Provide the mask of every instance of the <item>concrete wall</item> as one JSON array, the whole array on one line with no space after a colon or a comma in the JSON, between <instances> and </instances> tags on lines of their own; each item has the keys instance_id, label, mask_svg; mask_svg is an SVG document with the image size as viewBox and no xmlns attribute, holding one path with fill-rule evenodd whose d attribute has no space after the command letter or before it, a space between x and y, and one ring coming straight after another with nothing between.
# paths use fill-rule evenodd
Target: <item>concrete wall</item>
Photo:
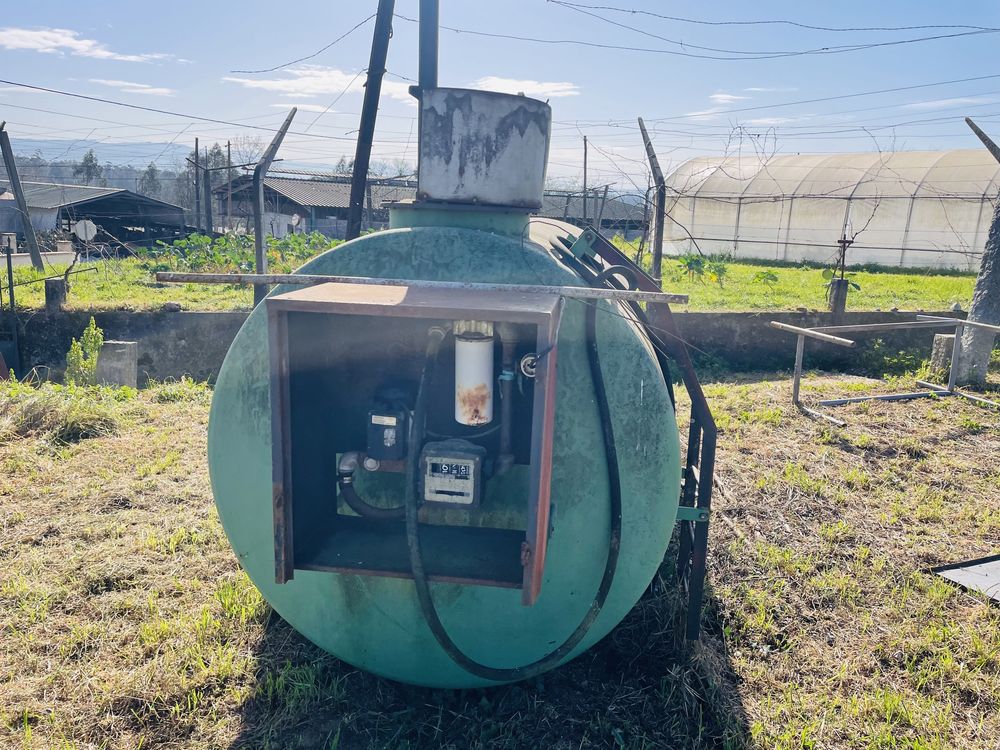
<instances>
[{"instance_id":1,"label":"concrete wall","mask_svg":"<svg viewBox=\"0 0 1000 750\"><path fill-rule=\"evenodd\" d=\"M114 311L92 313L107 339L138 341L139 380L175 378L186 375L202 380L214 380L231 343L248 314L244 312L136 312ZM768 327L771 319L798 326L809 327L835 324L830 313L763 312L759 313L675 312L682 337L692 345L695 361L705 365L714 362L735 370L790 370L794 361L795 336ZM90 312L66 311L55 313L39 312L22 316L21 353L25 371L36 365L52 368L54 378L61 375L72 338L80 336L91 316ZM859 341L859 347L852 350L807 339L806 368L860 368L866 364L875 364L879 355L870 349L874 339L883 339L886 351L912 350L929 358L934 329L915 329L907 331L846 336ZM914 320L914 315L877 312L847 313L839 323L850 324Z\"/></svg>"},{"instance_id":2,"label":"concrete wall","mask_svg":"<svg viewBox=\"0 0 1000 750\"><path fill-rule=\"evenodd\" d=\"M916 316L912 313L872 312L849 312L836 321L831 313L823 312L802 313L796 312L678 312L674 316L683 338L696 348L693 353L696 362L714 358L733 370L772 370L789 369L794 365L795 335L771 328L769 324L772 320L800 327L808 327L912 321ZM943 330L922 328L888 332L845 334L844 338L856 340L859 345L853 349L807 339L805 351L805 368L861 369L877 355L873 348L875 340L881 340L885 352L893 353L908 349L929 359L934 333ZM928 313L953 317L951 312Z\"/></svg>"},{"instance_id":3,"label":"concrete wall","mask_svg":"<svg viewBox=\"0 0 1000 750\"><path fill-rule=\"evenodd\" d=\"M104 332L105 340L138 341L138 363L139 383L143 384L148 377L160 380L188 375L199 380L214 380L232 341L247 316L247 312L142 312L110 311L104 312L65 311L54 313L37 312L21 316L22 331L20 348L24 373L36 365L51 368L53 377L60 377L65 365L65 357L73 338L81 335L92 315Z\"/></svg>"}]
</instances>

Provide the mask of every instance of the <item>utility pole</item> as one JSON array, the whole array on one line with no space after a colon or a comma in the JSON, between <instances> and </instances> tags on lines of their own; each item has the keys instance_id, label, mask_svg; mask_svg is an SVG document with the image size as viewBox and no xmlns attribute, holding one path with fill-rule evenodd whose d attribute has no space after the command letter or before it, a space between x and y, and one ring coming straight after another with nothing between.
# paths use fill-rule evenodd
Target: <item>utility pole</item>
<instances>
[{"instance_id":1,"label":"utility pole","mask_svg":"<svg viewBox=\"0 0 1000 750\"><path fill-rule=\"evenodd\" d=\"M658 284L662 289L662 250L666 208L666 193L665 180L654 149L641 116L638 121L645 147L651 171L652 171L656 188L654 203L654 229L652 253L652 274Z\"/></svg>"},{"instance_id":2,"label":"utility pole","mask_svg":"<svg viewBox=\"0 0 1000 750\"><path fill-rule=\"evenodd\" d=\"M226 227L227 232L231 228L232 208L232 183L233 177L232 170L231 147L231 141L227 141L227 185L228 183L227 196Z\"/></svg>"},{"instance_id":3,"label":"utility pole","mask_svg":"<svg viewBox=\"0 0 1000 750\"><path fill-rule=\"evenodd\" d=\"M204 173L203 178L204 203L205 217L205 231L209 233L214 232L214 225L212 211L212 189L211 170L209 166L208 149L206 148Z\"/></svg>"},{"instance_id":4,"label":"utility pole","mask_svg":"<svg viewBox=\"0 0 1000 750\"><path fill-rule=\"evenodd\" d=\"M385 69L389 41L392 31L392 19L394 8L394 0L379 0L366 83L353 170L346 234L346 239L350 240L360 236L362 213L382 81Z\"/></svg>"},{"instance_id":5,"label":"utility pole","mask_svg":"<svg viewBox=\"0 0 1000 750\"><path fill-rule=\"evenodd\" d=\"M968 315L969 321L1000 326L1000 201L994 210ZM956 370L952 375L956 383L982 385L985 381L995 336L991 331L971 326L965 326L960 338L956 336L954 346L959 347ZM966 122L994 158L1000 163L1000 147L970 119L966 118Z\"/></svg>"},{"instance_id":6,"label":"utility pole","mask_svg":"<svg viewBox=\"0 0 1000 750\"><path fill-rule=\"evenodd\" d=\"M19 177L8 133L4 128L5 122L0 122L0 147L11 188L14 193L21 219L22 228L33 266L37 271L44 271L44 266L37 242L23 190ZM13 310L13 301L11 306Z\"/></svg>"},{"instance_id":7,"label":"utility pole","mask_svg":"<svg viewBox=\"0 0 1000 750\"><path fill-rule=\"evenodd\" d=\"M264 187L263 180L287 132L298 109L293 107L255 167L253 175L253 209L255 233L255 273L260 274L266 274L268 270L263 221L264 217ZM255 306L265 298L268 292L267 285L257 284L254 287L254 302Z\"/></svg>"},{"instance_id":8,"label":"utility pole","mask_svg":"<svg viewBox=\"0 0 1000 750\"><path fill-rule=\"evenodd\" d=\"M199 147L199 141L197 137L195 138L194 161L194 170L195 226L200 232L201 228L200 184Z\"/></svg>"},{"instance_id":9,"label":"utility pole","mask_svg":"<svg viewBox=\"0 0 1000 750\"><path fill-rule=\"evenodd\" d=\"M583 136L583 189L582 222L585 227L587 223L588 195L588 176L587 172L588 150L588 143L587 136Z\"/></svg>"}]
</instances>

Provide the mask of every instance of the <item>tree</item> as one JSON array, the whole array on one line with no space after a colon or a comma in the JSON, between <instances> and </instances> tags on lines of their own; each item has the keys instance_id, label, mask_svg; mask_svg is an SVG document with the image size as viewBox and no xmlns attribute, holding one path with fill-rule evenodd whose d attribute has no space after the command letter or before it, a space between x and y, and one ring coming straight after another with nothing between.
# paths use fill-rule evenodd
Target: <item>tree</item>
<instances>
[{"instance_id":1,"label":"tree","mask_svg":"<svg viewBox=\"0 0 1000 750\"><path fill-rule=\"evenodd\" d=\"M968 320L994 325L1000 325L1000 201L997 201L982 258L981 265L968 315ZM960 342L955 343L960 347L956 379L959 384L984 385L995 337L991 331L966 326Z\"/></svg>"},{"instance_id":2,"label":"tree","mask_svg":"<svg viewBox=\"0 0 1000 750\"><path fill-rule=\"evenodd\" d=\"M970 321L1000 326L1000 200L995 207L968 316ZM956 341L955 345L960 347L955 381L960 384L981 385L985 383L989 361L991 356L995 335L988 330L966 327L960 342ZM1000 148L967 117L966 122L996 159L1000 162Z\"/></svg>"},{"instance_id":3,"label":"tree","mask_svg":"<svg viewBox=\"0 0 1000 750\"><path fill-rule=\"evenodd\" d=\"M74 168L73 173L74 177L82 178L85 185L90 185L92 182L99 181L103 174L103 169L99 163L93 149L89 149L79 164Z\"/></svg>"},{"instance_id":4,"label":"tree","mask_svg":"<svg viewBox=\"0 0 1000 750\"><path fill-rule=\"evenodd\" d=\"M138 186L138 191L142 194L152 197L158 197L162 188L159 177L159 171L154 163L150 162L148 166L142 173L139 179Z\"/></svg>"}]
</instances>

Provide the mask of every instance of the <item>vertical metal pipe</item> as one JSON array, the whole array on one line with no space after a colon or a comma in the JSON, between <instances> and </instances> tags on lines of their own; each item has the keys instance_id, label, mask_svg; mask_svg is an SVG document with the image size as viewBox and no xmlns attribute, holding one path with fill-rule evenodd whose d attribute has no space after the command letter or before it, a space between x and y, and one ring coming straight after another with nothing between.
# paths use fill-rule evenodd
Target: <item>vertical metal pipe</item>
<instances>
[{"instance_id":1,"label":"vertical metal pipe","mask_svg":"<svg viewBox=\"0 0 1000 750\"><path fill-rule=\"evenodd\" d=\"M656 188L656 197L654 207L654 233L652 251L652 275L662 289L662 247L666 208L666 194L665 179L662 172L654 149L641 116L638 121L648 160Z\"/></svg>"},{"instance_id":2,"label":"vertical metal pipe","mask_svg":"<svg viewBox=\"0 0 1000 750\"><path fill-rule=\"evenodd\" d=\"M382 81L385 70L388 47L392 30L391 26L394 8L394 0L379 0L361 115L352 179L346 233L346 239L350 240L360 236L362 213Z\"/></svg>"},{"instance_id":3,"label":"vertical metal pipe","mask_svg":"<svg viewBox=\"0 0 1000 750\"><path fill-rule=\"evenodd\" d=\"M583 136L583 193L582 220L583 227L587 225L587 211L588 207L587 203L588 177L588 143L587 136Z\"/></svg>"},{"instance_id":4,"label":"vertical metal pipe","mask_svg":"<svg viewBox=\"0 0 1000 750\"><path fill-rule=\"evenodd\" d=\"M194 157L194 177L195 207L194 211L195 215L195 226L200 232L202 223L201 208L200 202L201 198L199 151L199 140L196 136L195 140Z\"/></svg>"},{"instance_id":5,"label":"vertical metal pipe","mask_svg":"<svg viewBox=\"0 0 1000 750\"><path fill-rule=\"evenodd\" d=\"M0 147L12 192L14 193L19 213L21 214L21 225L29 251L33 267L40 271L44 270L44 266L31 220L29 211L23 191L8 134L4 127L5 123L0 123Z\"/></svg>"},{"instance_id":6,"label":"vertical metal pipe","mask_svg":"<svg viewBox=\"0 0 1000 750\"><path fill-rule=\"evenodd\" d=\"M418 81L421 89L429 89L436 88L438 84L439 30L439 0L421 0L419 7L419 64Z\"/></svg>"},{"instance_id":7,"label":"vertical metal pipe","mask_svg":"<svg viewBox=\"0 0 1000 750\"><path fill-rule=\"evenodd\" d=\"M227 231L231 228L232 220L232 183L233 177L232 170L231 147L231 141L227 141L227 199L226 224L225 228Z\"/></svg>"},{"instance_id":8,"label":"vertical metal pipe","mask_svg":"<svg viewBox=\"0 0 1000 750\"><path fill-rule=\"evenodd\" d=\"M801 380L804 352L805 337L802 335L797 336L795 361L793 377L792 400L793 404L797 406L799 405L800 380Z\"/></svg>"},{"instance_id":9,"label":"vertical metal pipe","mask_svg":"<svg viewBox=\"0 0 1000 750\"><path fill-rule=\"evenodd\" d=\"M955 328L954 335L953 347L947 389L949 392L954 391L957 380L957 372L961 353L962 339L965 326L959 323Z\"/></svg>"},{"instance_id":10,"label":"vertical metal pipe","mask_svg":"<svg viewBox=\"0 0 1000 750\"><path fill-rule=\"evenodd\" d=\"M264 187L263 180L286 134L298 109L293 107L256 166L253 175L253 188L252 192L254 225L255 229L255 272L259 274L267 274L267 261L265 241L263 216L264 212ZM254 304L261 302L268 293L268 287L262 284L254 285Z\"/></svg>"}]
</instances>

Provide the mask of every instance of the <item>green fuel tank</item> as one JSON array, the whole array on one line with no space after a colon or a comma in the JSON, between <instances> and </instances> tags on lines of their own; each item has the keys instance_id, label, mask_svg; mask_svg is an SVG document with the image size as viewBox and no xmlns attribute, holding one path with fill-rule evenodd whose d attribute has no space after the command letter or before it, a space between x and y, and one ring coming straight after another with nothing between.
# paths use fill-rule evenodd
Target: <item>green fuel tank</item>
<instances>
[{"instance_id":1,"label":"green fuel tank","mask_svg":"<svg viewBox=\"0 0 1000 750\"><path fill-rule=\"evenodd\" d=\"M681 477L679 437L671 400L655 354L634 323L615 302L566 298L559 328L551 464L549 533L540 594L531 606L522 605L520 590L440 581L429 585L442 624L458 647L475 661L500 669L516 668L540 659L565 641L591 609L609 556L610 488L605 437L589 358L585 322L587 305L597 305L596 341L617 453L622 503L620 554L614 578L600 613L581 641L560 663L573 659L607 634L633 608L661 564L676 521ZM296 568L290 581L276 583L272 471L272 402L267 311L262 303L250 315L229 350L216 384L209 427L209 459L212 487L222 524L240 563L266 600L288 623L315 644L355 667L401 682L443 688L465 688L497 684L461 668L438 643L422 611L413 579ZM571 242L580 231L564 223L528 218L528 208L457 208L444 204L418 205L420 201L391 208L391 228L342 244L307 263L298 273L400 279L566 286L586 284L550 250L560 236ZM479 522L503 527L512 523L512 509L524 503L524 474L516 470L488 481ZM398 506L402 501L401 476L361 487L373 502ZM308 451L317 476L330 477L338 460L337 451L316 444L291 448ZM336 488L331 481L327 512L337 513ZM279 286L271 296L292 290ZM436 522L450 523L446 512Z\"/></svg>"}]
</instances>

